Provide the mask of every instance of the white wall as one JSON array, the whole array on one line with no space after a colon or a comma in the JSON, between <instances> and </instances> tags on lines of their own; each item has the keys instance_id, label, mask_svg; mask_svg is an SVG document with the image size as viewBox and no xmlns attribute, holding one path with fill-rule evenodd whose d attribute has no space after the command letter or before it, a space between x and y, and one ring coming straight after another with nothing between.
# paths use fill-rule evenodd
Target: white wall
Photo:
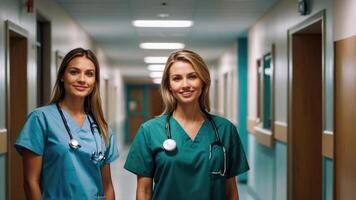
<instances>
[{"instance_id":1,"label":"white wall","mask_svg":"<svg viewBox=\"0 0 356 200\"><path fill-rule=\"evenodd\" d=\"M218 101L218 105L214 104L215 110L214 110L217 114L226 116L231 121L236 124L237 122L237 46L237 42L234 42L223 54L217 61L216 66L212 70L211 77L212 75L212 89L213 87L212 95L212 102L215 94L217 95ZM218 79L218 88L215 87L214 82L215 79ZM224 108L226 102L227 104L227 113L224 113ZM224 75L227 74L227 80L225 80ZM228 84L224 87L224 81Z\"/></svg>"},{"instance_id":2,"label":"white wall","mask_svg":"<svg viewBox=\"0 0 356 200\"><path fill-rule=\"evenodd\" d=\"M354 0L335 0L334 3L334 41L336 41L350 37L356 35L356 28L355 24L356 14L356 1Z\"/></svg>"},{"instance_id":3,"label":"white wall","mask_svg":"<svg viewBox=\"0 0 356 200\"><path fill-rule=\"evenodd\" d=\"M325 94L325 129L329 130L333 130L333 41L333 33L332 29L333 25L333 17L332 0L317 0L311 1L311 13L306 16L301 16L297 11L297 1L293 0L281 0L270 10L254 25L251 28L248 35L249 44L248 57L248 115L249 119L255 119L257 114L257 85L256 61L271 49L272 44L275 43L275 72L274 76L275 80L275 121L287 122L288 72L288 30L324 9L326 10L325 55L325 78L324 83L326 87Z\"/></svg>"}]
</instances>

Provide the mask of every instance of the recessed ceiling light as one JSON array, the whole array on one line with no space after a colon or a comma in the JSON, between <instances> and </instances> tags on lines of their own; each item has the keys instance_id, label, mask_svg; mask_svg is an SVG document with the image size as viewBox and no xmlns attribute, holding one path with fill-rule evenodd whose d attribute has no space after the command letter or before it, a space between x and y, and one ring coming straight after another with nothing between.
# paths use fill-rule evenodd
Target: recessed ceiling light
<instances>
[{"instance_id":1,"label":"recessed ceiling light","mask_svg":"<svg viewBox=\"0 0 356 200\"><path fill-rule=\"evenodd\" d=\"M169 57L145 57L144 60L145 63L153 63L151 64L158 63L166 63L166 62L168 58Z\"/></svg>"},{"instance_id":2,"label":"recessed ceiling light","mask_svg":"<svg viewBox=\"0 0 356 200\"><path fill-rule=\"evenodd\" d=\"M157 16L161 18L165 18L169 17L169 14L167 13L161 13L157 15Z\"/></svg>"},{"instance_id":3,"label":"recessed ceiling light","mask_svg":"<svg viewBox=\"0 0 356 200\"><path fill-rule=\"evenodd\" d=\"M157 84L161 84L162 79L160 78L155 78L151 80L153 81L153 83Z\"/></svg>"},{"instance_id":4,"label":"recessed ceiling light","mask_svg":"<svg viewBox=\"0 0 356 200\"><path fill-rule=\"evenodd\" d=\"M150 77L153 78L162 78L163 74L163 72L150 72Z\"/></svg>"},{"instance_id":5,"label":"recessed ceiling light","mask_svg":"<svg viewBox=\"0 0 356 200\"><path fill-rule=\"evenodd\" d=\"M181 43L142 43L138 46L140 46L140 48L145 49L183 49L185 46L185 44Z\"/></svg>"},{"instance_id":6,"label":"recessed ceiling light","mask_svg":"<svg viewBox=\"0 0 356 200\"><path fill-rule=\"evenodd\" d=\"M165 67L165 65L160 65L157 64L153 65L148 65L148 70L153 71L163 71Z\"/></svg>"},{"instance_id":7,"label":"recessed ceiling light","mask_svg":"<svg viewBox=\"0 0 356 200\"><path fill-rule=\"evenodd\" d=\"M133 25L137 27L159 27L168 28L185 27L191 27L193 24L193 22L188 20L136 20L132 22Z\"/></svg>"}]
</instances>

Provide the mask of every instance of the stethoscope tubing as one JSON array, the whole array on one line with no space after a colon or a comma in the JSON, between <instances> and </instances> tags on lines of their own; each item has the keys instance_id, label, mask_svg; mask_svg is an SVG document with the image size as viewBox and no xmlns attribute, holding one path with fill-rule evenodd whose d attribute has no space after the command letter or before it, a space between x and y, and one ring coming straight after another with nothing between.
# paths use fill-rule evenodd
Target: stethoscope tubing
<instances>
[{"instance_id":1,"label":"stethoscope tubing","mask_svg":"<svg viewBox=\"0 0 356 200\"><path fill-rule=\"evenodd\" d=\"M56 106L59 112L66 130L70 138L69 146L73 149L76 149L81 147L79 144L79 143L73 136L66 119L61 108L60 109L59 103L56 103ZM94 123L90 118L88 113L87 116L87 117L90 124L90 127L92 135L94 138L96 149L96 153L98 157L99 161L100 160L106 159L105 158L103 155L101 150L99 151L98 143L95 136L94 131L94 125L97 124L94 119ZM101 133L99 128L97 128L100 136L101 138ZM95 152L92 155L93 158L96 157ZM73 145L72 143L74 142L78 145ZM100 148L102 148L101 146Z\"/></svg>"},{"instance_id":2,"label":"stethoscope tubing","mask_svg":"<svg viewBox=\"0 0 356 200\"><path fill-rule=\"evenodd\" d=\"M204 113L212 126L214 130L215 140L215 142L219 143L220 145L221 143L221 141L219 136L217 127L214 121L209 113L205 112ZM168 114L166 121L165 127L166 131L166 135L167 139L172 139L171 134L170 119L172 115L173 114Z\"/></svg>"},{"instance_id":3,"label":"stethoscope tubing","mask_svg":"<svg viewBox=\"0 0 356 200\"><path fill-rule=\"evenodd\" d=\"M219 136L217 127L212 117L208 112L204 112L204 113L212 126L214 130L215 141L210 144L209 147L209 160L211 160L212 156L212 149L214 145L217 145L221 147L223 152L223 169L218 171L216 171L210 172L214 175L216 175L225 176L226 172L226 167L227 163L226 152L225 148ZM166 131L166 135L167 139L164 141L163 146L166 151L173 151L176 147L175 141L171 138L170 117L171 119L172 114L169 114L167 117L165 127ZM175 147L169 147L171 146L166 144L169 143L167 142L174 143L173 146Z\"/></svg>"}]
</instances>

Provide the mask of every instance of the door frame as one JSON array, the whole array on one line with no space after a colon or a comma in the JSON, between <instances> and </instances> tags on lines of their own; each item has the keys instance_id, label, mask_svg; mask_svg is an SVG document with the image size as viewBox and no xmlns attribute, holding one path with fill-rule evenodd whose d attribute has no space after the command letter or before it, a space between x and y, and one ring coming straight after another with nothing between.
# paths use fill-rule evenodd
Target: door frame
<instances>
[{"instance_id":1,"label":"door frame","mask_svg":"<svg viewBox=\"0 0 356 200\"><path fill-rule=\"evenodd\" d=\"M9 155L10 151L13 147L10 140L11 136L11 130L12 132L10 125L11 114L9 110L11 104L10 89L10 69L10 40L11 32L14 32L19 35L23 37L27 40L27 55L26 64L27 62L26 68L28 64L29 41L28 38L28 31L25 29L9 20L6 20L5 23L5 78L5 88L6 92L5 93L6 97L5 102L5 113L6 111L5 118L5 122L7 130L7 159L9 159ZM9 162L7 160L6 169L6 175L7 173L6 180L7 185L6 188L6 195L7 199L10 199L10 185L9 169L11 167Z\"/></svg>"},{"instance_id":2,"label":"door frame","mask_svg":"<svg viewBox=\"0 0 356 200\"><path fill-rule=\"evenodd\" d=\"M292 200L293 198L292 190L293 188L293 172L292 157L293 153L292 148L293 145L292 140L292 129L293 125L292 114L293 116L292 109L293 101L292 97L293 91L293 53L292 49L293 49L292 43L293 35L294 34L315 23L321 21L322 31L321 29L322 39L322 77L321 75L322 83L322 130L325 130L325 45L325 36L326 32L325 27L326 14L325 10L321 10L321 11L317 13L305 20L291 28L287 31L288 37L288 47L287 45L288 51L288 91L287 122L288 126L287 127L288 147L287 154L287 199Z\"/></svg>"}]
</instances>

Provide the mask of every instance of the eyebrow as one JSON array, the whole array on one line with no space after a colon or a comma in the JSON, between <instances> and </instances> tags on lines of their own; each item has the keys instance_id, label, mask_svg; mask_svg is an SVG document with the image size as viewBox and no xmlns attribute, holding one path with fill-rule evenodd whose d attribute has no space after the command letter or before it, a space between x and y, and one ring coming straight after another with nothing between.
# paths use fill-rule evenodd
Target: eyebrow
<instances>
[{"instance_id":1,"label":"eyebrow","mask_svg":"<svg viewBox=\"0 0 356 200\"><path fill-rule=\"evenodd\" d=\"M197 75L197 72L193 71L195 72L191 72L186 75ZM181 76L181 74L171 74L171 76Z\"/></svg>"},{"instance_id":2,"label":"eyebrow","mask_svg":"<svg viewBox=\"0 0 356 200\"><path fill-rule=\"evenodd\" d=\"M73 69L80 70L78 67L74 66L70 66L66 67L69 69ZM84 71L93 71L94 73L95 69L88 69Z\"/></svg>"}]
</instances>

